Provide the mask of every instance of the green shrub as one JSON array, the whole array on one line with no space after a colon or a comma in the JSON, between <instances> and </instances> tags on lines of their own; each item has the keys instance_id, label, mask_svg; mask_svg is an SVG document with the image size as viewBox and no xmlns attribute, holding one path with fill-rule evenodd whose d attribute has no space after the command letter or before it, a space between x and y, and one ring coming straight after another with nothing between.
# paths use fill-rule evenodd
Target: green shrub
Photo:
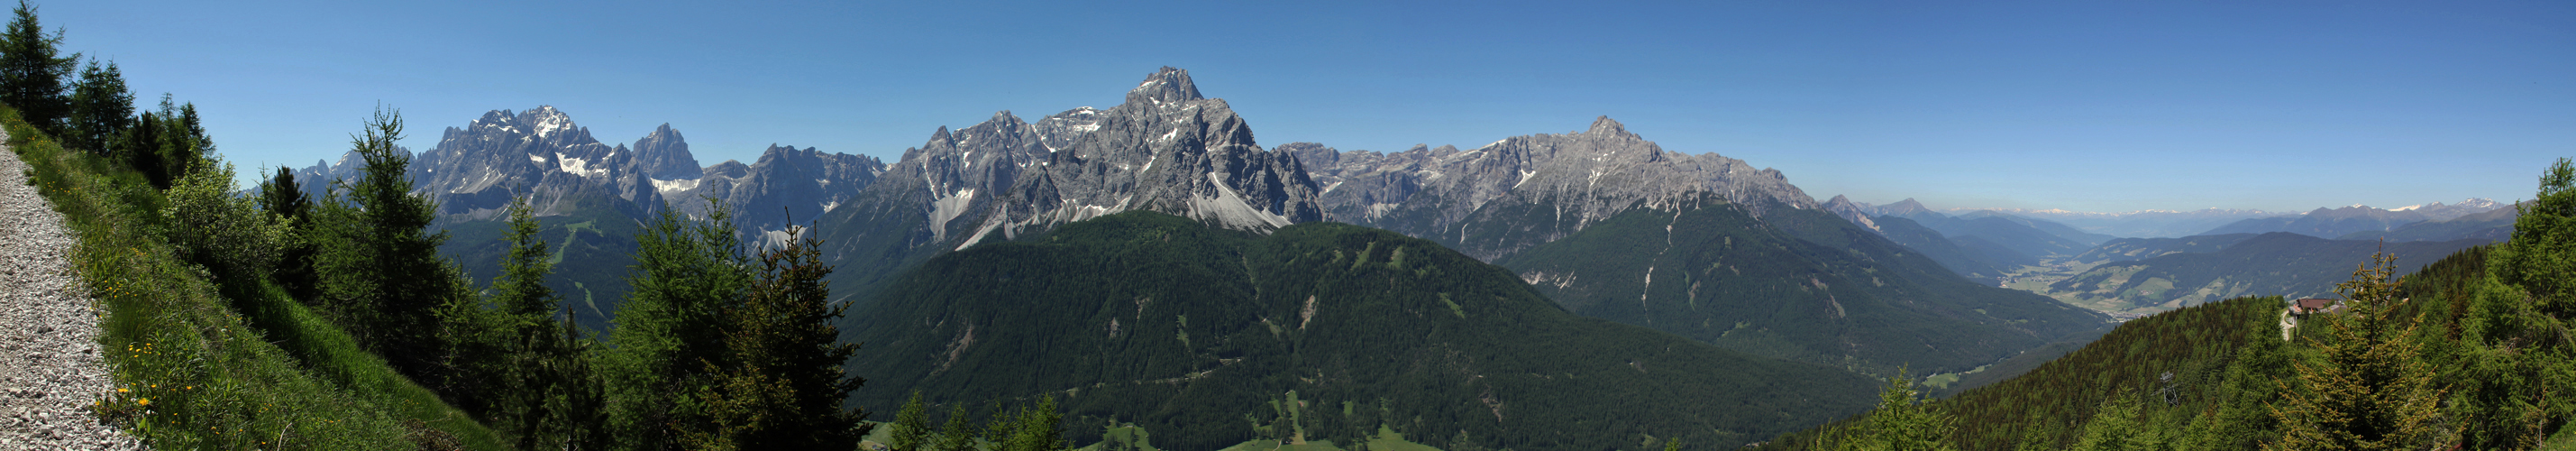
<instances>
[{"instance_id":1,"label":"green shrub","mask_svg":"<svg viewBox=\"0 0 2576 451\"><path fill-rule=\"evenodd\" d=\"M184 260L196 262L218 275L252 281L265 279L274 268L289 239L287 219L263 210L255 198L235 195L233 181L235 170L231 163L221 163L179 179L166 194L168 205L160 213L168 227L169 239Z\"/></svg>"}]
</instances>

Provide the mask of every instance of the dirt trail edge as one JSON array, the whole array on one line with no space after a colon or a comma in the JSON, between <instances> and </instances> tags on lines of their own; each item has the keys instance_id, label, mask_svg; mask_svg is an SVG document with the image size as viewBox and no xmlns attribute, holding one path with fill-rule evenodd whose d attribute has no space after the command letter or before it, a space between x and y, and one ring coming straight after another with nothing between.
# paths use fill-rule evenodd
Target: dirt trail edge
<instances>
[{"instance_id":1,"label":"dirt trail edge","mask_svg":"<svg viewBox=\"0 0 2576 451\"><path fill-rule=\"evenodd\" d=\"M102 424L89 407L114 385L99 353L96 303L82 292L70 268L68 253L76 242L60 215L28 182L27 167L15 153L0 145L0 450L113 449L142 449L140 442L114 426ZM0 142L6 142L5 132L0 132Z\"/></svg>"}]
</instances>

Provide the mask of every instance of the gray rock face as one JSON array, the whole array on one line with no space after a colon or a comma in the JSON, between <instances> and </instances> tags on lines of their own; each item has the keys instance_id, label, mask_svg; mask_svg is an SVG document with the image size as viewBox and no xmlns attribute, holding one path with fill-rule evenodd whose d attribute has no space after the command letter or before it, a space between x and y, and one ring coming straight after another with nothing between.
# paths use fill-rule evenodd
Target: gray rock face
<instances>
[{"instance_id":1,"label":"gray rock face","mask_svg":"<svg viewBox=\"0 0 2576 451\"><path fill-rule=\"evenodd\" d=\"M703 173L681 134L666 123L632 145L636 155L636 171L645 177L659 181L696 179Z\"/></svg>"},{"instance_id":2,"label":"gray rock face","mask_svg":"<svg viewBox=\"0 0 2576 451\"><path fill-rule=\"evenodd\" d=\"M821 152L814 148L771 145L752 166L729 160L715 166L689 171L704 175L690 178L695 184L654 180L666 188L680 188L665 195L674 207L693 216L704 216L709 212L710 198L724 201L733 213L735 222L748 233L758 233L771 240L781 238L787 225L808 224L853 198L860 190L873 183L887 168L877 158L847 154Z\"/></svg>"},{"instance_id":3,"label":"gray rock face","mask_svg":"<svg viewBox=\"0 0 2576 451\"><path fill-rule=\"evenodd\" d=\"M1833 213L1845 219L1870 230L1883 232L1868 215L1874 210L1872 205L1852 201L1842 195L1837 195L1819 207L1824 210Z\"/></svg>"},{"instance_id":4,"label":"gray rock face","mask_svg":"<svg viewBox=\"0 0 2576 451\"><path fill-rule=\"evenodd\" d=\"M522 112L495 110L461 128L445 128L438 146L416 155L409 170L417 190L440 203L442 223L495 219L514 195L529 194L539 216L558 215L586 208L614 208L640 220L666 203L696 217L706 214L708 196L726 201L748 232L781 232L791 216L801 223L814 220L847 201L886 170L876 158L772 145L754 165L731 161L700 168L681 132L665 123L630 146L601 144L566 114L548 105ZM310 193L336 179L354 178L363 164L352 151L335 164L326 161L298 171L298 179Z\"/></svg>"},{"instance_id":5,"label":"gray rock face","mask_svg":"<svg viewBox=\"0 0 2576 451\"><path fill-rule=\"evenodd\" d=\"M1670 205L1696 198L1697 193L1716 193L1757 215L1775 206L1812 210L1819 205L1775 170L1754 168L1743 161L1711 153L1697 155L1669 152L1629 131L1617 122L1602 116L1587 129L1565 134L1542 134L1513 137L1471 150L1418 147L1399 153L1343 152L1307 147L1282 149L1311 156L1302 159L1338 163L1328 167L1310 163L1307 170L1326 180L1322 201L1331 219L1383 228L1457 244L1460 251L1488 260L1573 233L1594 222L1637 207ZM1510 227L1525 227L1528 215L1541 213L1555 225L1542 232L1512 233L1474 230L1498 215L1521 216ZM1488 243L1477 237L1481 234L1499 237Z\"/></svg>"},{"instance_id":6,"label":"gray rock face","mask_svg":"<svg viewBox=\"0 0 2576 451\"><path fill-rule=\"evenodd\" d=\"M1055 150L1012 184L1002 209L989 212L968 243L996 230L1009 237L1026 231L1123 211L1145 209L1189 217L1227 228L1266 231L1296 223L1323 219L1317 188L1292 153L1267 151L1258 146L1248 125L1223 100L1202 98L1186 71L1165 67L1131 90L1122 104L1099 114L1093 130L1069 141L1069 146Z\"/></svg>"},{"instance_id":7,"label":"gray rock face","mask_svg":"<svg viewBox=\"0 0 2576 451\"><path fill-rule=\"evenodd\" d=\"M1322 218L1314 183L1302 174L1293 154L1263 150L1254 143L1250 129L1223 100L1202 98L1185 71L1167 67L1152 75L1128 94L1126 102L1108 110L1079 107L1029 123L1005 111L982 123L952 132L943 126L921 147L911 149L863 199L918 212L927 242L967 245L988 237L1007 237L1051 228L1059 224L1128 210L1145 209L1189 217L1236 229L1267 230Z\"/></svg>"},{"instance_id":8,"label":"gray rock face","mask_svg":"<svg viewBox=\"0 0 2576 451\"><path fill-rule=\"evenodd\" d=\"M902 266L982 241L1042 232L1060 224L1140 208L1198 219L1222 227L1259 232L1324 218L1315 183L1300 169L1296 154L1258 148L1249 127L1223 100L1202 97L1185 71L1166 67L1130 91L1124 103L1110 109L1076 108L1028 122L1004 111L977 125L954 130L941 127L920 147L910 149L874 183L857 194L852 204L837 208L815 226L826 237L826 257L839 260L836 286L863 290Z\"/></svg>"},{"instance_id":9,"label":"gray rock face","mask_svg":"<svg viewBox=\"0 0 2576 451\"><path fill-rule=\"evenodd\" d=\"M410 168L417 192L431 196L441 207L442 221L491 219L497 216L516 194L527 194L539 215L562 214L577 206L567 200L588 197L614 197L646 209L660 204L659 194L641 174L636 153L623 146L609 146L594 139L586 128L578 127L566 114L547 105L517 114L504 110L492 111L462 128L446 128L438 145L414 158Z\"/></svg>"}]
</instances>

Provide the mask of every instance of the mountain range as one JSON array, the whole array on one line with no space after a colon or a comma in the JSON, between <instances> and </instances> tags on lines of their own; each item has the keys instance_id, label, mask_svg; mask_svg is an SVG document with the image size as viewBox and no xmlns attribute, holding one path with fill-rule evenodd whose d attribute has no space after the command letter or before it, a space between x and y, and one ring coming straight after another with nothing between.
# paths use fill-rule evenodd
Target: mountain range
<instances>
[{"instance_id":1,"label":"mountain range","mask_svg":"<svg viewBox=\"0 0 2576 451\"><path fill-rule=\"evenodd\" d=\"M1776 395L1724 392L1702 402L1780 406L1768 419L1706 416L1681 407L1648 409L1668 418L1620 420L1615 435L1664 436L1677 420L1719 442L1746 443L1843 409L1841 394L1811 391L1866 374L1961 371L2105 325L2109 317L2030 293L1992 287L1990 279L2043 256L2074 256L2111 237L2053 222L1991 212L1940 214L1911 201L1880 207L1813 200L1780 172L1716 154L1671 152L1605 116L1574 132L1514 136L1472 149L1422 146L1391 154L1298 142L1265 149L1225 100L1202 96L1186 71L1167 67L1148 75L1111 108L1078 107L1028 121L1006 110L968 127L940 127L896 161L773 144L755 161L699 165L681 133L667 124L629 144L603 144L554 107L495 112L444 131L438 145L413 157L416 190L441 204L438 226L455 235L445 250L480 280L498 272L500 207L522 194L537 204L544 235L557 249L558 291L576 298L575 317L603 330L616 309L638 224L665 210L704 218L720 201L752 243L773 242L800 225L822 240L835 300L859 312L841 325L848 337L875 337L854 371L879 371L857 404L888 412L896 394L913 388L1072 396L1122 381L1208 376L1214 368L1263 368L1225 381L1239 388L1104 390L1191 409L1097 404L1086 415L1180 423L1239 417L1247 406L1287 393L1364 405L1371 395L1333 384L1433 384L1434 374L1383 366L1433 362L1366 360L1356 356L1432 356L1471 348L1571 355L1569 362L1621 354L1606 348L1515 343L1497 326L1434 326L1440 310L1471 319L1482 308L1502 308L1529 325L1557 324L1573 335L1673 349L1684 372L1728 381L1763 373L1816 384L1762 388ZM1565 410L1531 388L1495 380L1421 391L1417 423L1409 432L1503 434L1454 409L1479 405L1499 424L1592 424L1551 413L1510 414L1512 402L1544 413ZM1204 289L1132 286L1138 316L1151 304L1210 311L1163 323L1086 314L1003 318L1037 281L1155 279ZM984 357L974 374L1038 374L1075 368L1102 368L1034 379L948 380L972 342L1049 346L1123 337L1120 331L1164 333L1185 346L1126 357L1083 354L1041 358L1005 353ZM1339 292L1343 300L1405 316L1326 323L1405 348L1342 354L1308 352L1306 346L1366 348L1343 337L1289 333L1283 324L1302 293ZM1303 264L1385 264L1423 278L1436 271L1482 285L1496 304L1424 287L1418 296L1365 295L1354 280L1314 277ZM1448 357L1433 369L1557 378L1526 363L1460 366ZM346 158L298 171L310 183L355 173ZM1034 272L993 255L1026 255L1082 264ZM1258 430L1210 429L1192 443L1221 445ZM1085 261L1123 247L1165 249L1129 260ZM1264 254L1284 242L1346 257ZM1236 268L1162 275L1144 269L1221 266L1232 255ZM1492 435L1496 443L1556 443L1565 437ZM1335 371L1379 375L1365 383L1330 377ZM1288 348L1242 348L1267 334ZM947 361L928 367L908 359L942 353ZM989 323L896 320L981 317ZM1644 396L1603 384L1600 396ZM1067 229L1108 217L1126 218L1091 229Z\"/></svg>"},{"instance_id":2,"label":"mountain range","mask_svg":"<svg viewBox=\"0 0 2576 451\"><path fill-rule=\"evenodd\" d=\"M2357 205L2338 208L2319 208L2300 215L2246 219L2203 232L2198 235L2212 235L2238 233L2290 232L2322 238L2336 238L2363 232L2383 232L2414 223L2445 220L2497 210L2510 205L2486 199L2473 198L2449 205L2438 202L2388 209Z\"/></svg>"}]
</instances>

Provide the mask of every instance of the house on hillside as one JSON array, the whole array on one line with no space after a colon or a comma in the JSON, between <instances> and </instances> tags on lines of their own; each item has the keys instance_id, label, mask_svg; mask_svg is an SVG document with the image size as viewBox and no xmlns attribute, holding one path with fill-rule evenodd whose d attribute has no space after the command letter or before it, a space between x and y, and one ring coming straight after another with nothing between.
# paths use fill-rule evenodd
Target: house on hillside
<instances>
[{"instance_id":1,"label":"house on hillside","mask_svg":"<svg viewBox=\"0 0 2576 451\"><path fill-rule=\"evenodd\" d=\"M2289 309L2289 314L2296 316L2304 316L2317 313L2328 313L2341 310L2343 306L2339 299L2309 298L2294 300Z\"/></svg>"}]
</instances>

